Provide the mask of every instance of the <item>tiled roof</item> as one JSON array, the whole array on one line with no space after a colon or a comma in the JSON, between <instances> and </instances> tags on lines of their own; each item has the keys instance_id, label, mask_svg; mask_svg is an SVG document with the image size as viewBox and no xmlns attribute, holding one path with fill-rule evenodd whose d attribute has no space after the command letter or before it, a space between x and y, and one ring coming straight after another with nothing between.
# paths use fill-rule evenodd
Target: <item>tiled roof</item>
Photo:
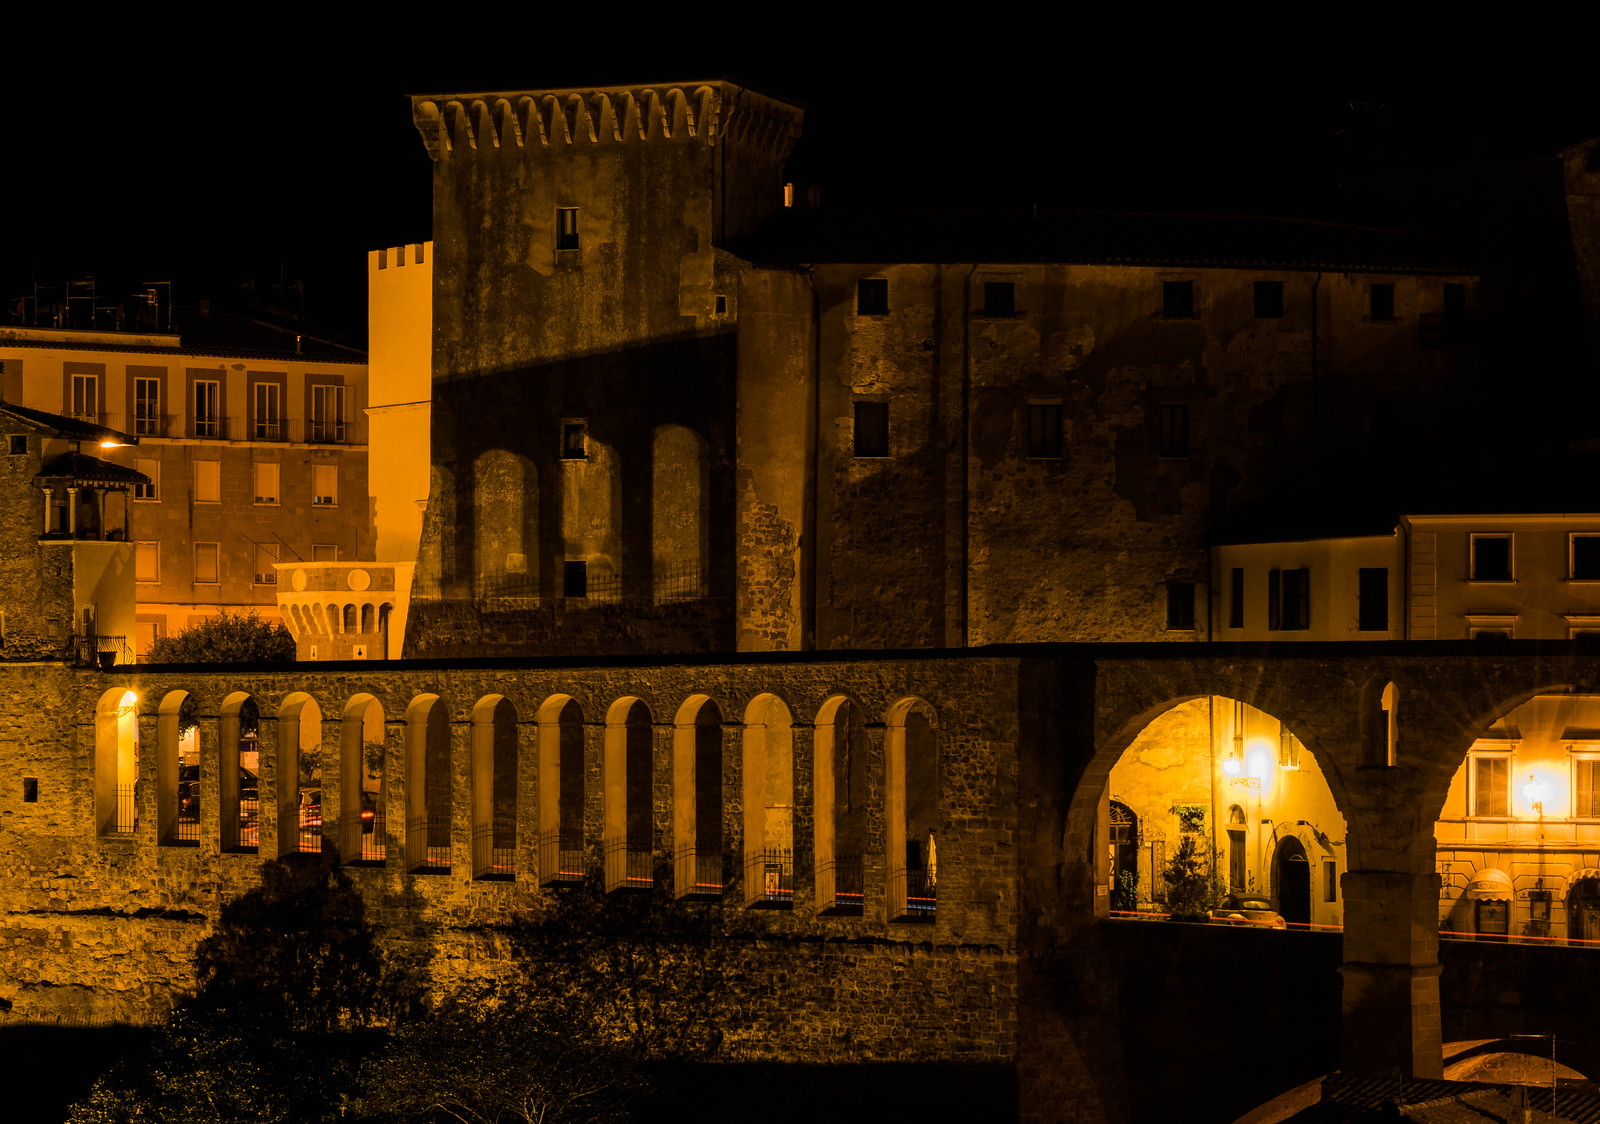
<instances>
[{"instance_id":1,"label":"tiled roof","mask_svg":"<svg viewBox=\"0 0 1600 1124\"><path fill-rule=\"evenodd\" d=\"M0 412L67 440L100 442L110 440L122 445L136 445L140 442L138 437L82 419L65 416L10 403L0 403Z\"/></svg>"},{"instance_id":2,"label":"tiled roof","mask_svg":"<svg viewBox=\"0 0 1600 1124\"><path fill-rule=\"evenodd\" d=\"M249 359L304 363L315 365L342 364L364 365L368 359L363 352L346 352L298 353L282 350L210 348L186 346L176 347L97 342L77 344L55 340L6 339L0 342L0 348L31 348L55 350L83 350L101 352L226 359Z\"/></svg>"},{"instance_id":3,"label":"tiled roof","mask_svg":"<svg viewBox=\"0 0 1600 1124\"><path fill-rule=\"evenodd\" d=\"M86 483L115 485L132 484L147 484L151 482L146 475L131 468L102 460L82 453L68 452L58 456L42 467L35 479L70 479Z\"/></svg>"},{"instance_id":4,"label":"tiled roof","mask_svg":"<svg viewBox=\"0 0 1600 1124\"><path fill-rule=\"evenodd\" d=\"M1470 275L1477 269L1417 232L1285 218L1039 209L1032 211L841 210L800 208L781 211L759 229L728 248L755 264L771 265L819 262L860 263L1067 263L1186 267L1259 267L1292 270L1323 269L1381 272L1419 272Z\"/></svg>"}]
</instances>

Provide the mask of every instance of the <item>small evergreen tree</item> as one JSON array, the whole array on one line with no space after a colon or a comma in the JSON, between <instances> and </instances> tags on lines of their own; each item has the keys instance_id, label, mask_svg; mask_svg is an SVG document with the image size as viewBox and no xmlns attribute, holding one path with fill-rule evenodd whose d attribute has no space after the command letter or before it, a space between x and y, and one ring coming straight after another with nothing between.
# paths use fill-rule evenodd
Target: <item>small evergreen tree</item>
<instances>
[{"instance_id":1,"label":"small evergreen tree","mask_svg":"<svg viewBox=\"0 0 1600 1124\"><path fill-rule=\"evenodd\" d=\"M149 649L148 658L150 663L272 663L293 662L296 657L296 646L292 635L282 623L270 623L260 618L253 609L239 614L220 612L170 637L158 637Z\"/></svg>"},{"instance_id":2,"label":"small evergreen tree","mask_svg":"<svg viewBox=\"0 0 1600 1124\"><path fill-rule=\"evenodd\" d=\"M1180 822L1181 839L1165 871L1169 913L1174 920L1204 921L1217 898L1217 888L1211 871L1209 849L1204 846L1205 815L1203 809L1180 806L1173 809Z\"/></svg>"}]
</instances>

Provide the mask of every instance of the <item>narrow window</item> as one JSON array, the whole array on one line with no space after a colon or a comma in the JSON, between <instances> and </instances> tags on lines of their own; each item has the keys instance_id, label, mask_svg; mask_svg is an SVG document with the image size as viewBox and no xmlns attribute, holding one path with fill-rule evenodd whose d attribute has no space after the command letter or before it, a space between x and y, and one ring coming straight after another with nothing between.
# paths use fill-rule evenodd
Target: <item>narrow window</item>
<instances>
[{"instance_id":1,"label":"narrow window","mask_svg":"<svg viewBox=\"0 0 1600 1124\"><path fill-rule=\"evenodd\" d=\"M28 448L27 436L23 434L10 435L9 442L10 455L26 455Z\"/></svg>"},{"instance_id":2,"label":"narrow window","mask_svg":"<svg viewBox=\"0 0 1600 1124\"><path fill-rule=\"evenodd\" d=\"M1166 627L1168 631L1193 631L1195 616L1195 583L1183 582L1168 582L1167 587L1167 622Z\"/></svg>"},{"instance_id":3,"label":"narrow window","mask_svg":"<svg viewBox=\"0 0 1600 1124\"><path fill-rule=\"evenodd\" d=\"M219 584L219 543L194 543L194 575L193 580L195 584Z\"/></svg>"},{"instance_id":4,"label":"narrow window","mask_svg":"<svg viewBox=\"0 0 1600 1124\"><path fill-rule=\"evenodd\" d=\"M1386 283L1373 283L1370 288L1370 320L1375 321L1392 321L1394 317L1394 285Z\"/></svg>"},{"instance_id":5,"label":"narrow window","mask_svg":"<svg viewBox=\"0 0 1600 1124\"><path fill-rule=\"evenodd\" d=\"M1387 631L1389 627L1388 618L1388 568L1363 568L1358 569L1358 629L1362 631Z\"/></svg>"},{"instance_id":6,"label":"narrow window","mask_svg":"<svg viewBox=\"0 0 1600 1124\"><path fill-rule=\"evenodd\" d=\"M1033 458L1059 458L1062 453L1062 427L1061 406L1057 404L1028 404L1028 457Z\"/></svg>"},{"instance_id":7,"label":"narrow window","mask_svg":"<svg viewBox=\"0 0 1600 1124\"><path fill-rule=\"evenodd\" d=\"M1325 886L1324 901L1328 903L1338 902L1338 886L1337 863L1333 860L1323 860Z\"/></svg>"},{"instance_id":8,"label":"narrow window","mask_svg":"<svg viewBox=\"0 0 1600 1124\"><path fill-rule=\"evenodd\" d=\"M582 561L569 560L565 562L563 596L567 598L587 598L587 585L586 562Z\"/></svg>"},{"instance_id":9,"label":"narrow window","mask_svg":"<svg viewBox=\"0 0 1600 1124\"><path fill-rule=\"evenodd\" d=\"M885 315L889 312L887 279L880 278L858 280L857 305L857 315Z\"/></svg>"},{"instance_id":10,"label":"narrow window","mask_svg":"<svg viewBox=\"0 0 1600 1124\"><path fill-rule=\"evenodd\" d=\"M312 404L310 424L310 441L316 443L341 443L345 438L345 386L320 384L312 387Z\"/></svg>"},{"instance_id":11,"label":"narrow window","mask_svg":"<svg viewBox=\"0 0 1600 1124\"><path fill-rule=\"evenodd\" d=\"M143 436L157 435L161 432L160 419L160 380L156 378L135 378L135 434Z\"/></svg>"},{"instance_id":12,"label":"narrow window","mask_svg":"<svg viewBox=\"0 0 1600 1124\"><path fill-rule=\"evenodd\" d=\"M1492 535L1475 535L1471 535L1471 580L1505 582L1513 580L1512 536L1508 534Z\"/></svg>"},{"instance_id":13,"label":"narrow window","mask_svg":"<svg viewBox=\"0 0 1600 1124\"><path fill-rule=\"evenodd\" d=\"M335 506L338 501L338 466L334 464L318 464L313 466L313 505L318 506Z\"/></svg>"},{"instance_id":14,"label":"narrow window","mask_svg":"<svg viewBox=\"0 0 1600 1124\"><path fill-rule=\"evenodd\" d=\"M278 440L280 433L280 387L278 383L260 382L255 385L255 439L260 440Z\"/></svg>"},{"instance_id":15,"label":"narrow window","mask_svg":"<svg viewBox=\"0 0 1600 1124\"><path fill-rule=\"evenodd\" d=\"M577 208L557 208L557 251L579 250L578 217Z\"/></svg>"},{"instance_id":16,"label":"narrow window","mask_svg":"<svg viewBox=\"0 0 1600 1124\"><path fill-rule=\"evenodd\" d=\"M1268 577L1269 630L1302 630L1310 628L1309 597L1309 570L1304 568L1289 570L1270 569Z\"/></svg>"},{"instance_id":17,"label":"narrow window","mask_svg":"<svg viewBox=\"0 0 1600 1124\"><path fill-rule=\"evenodd\" d=\"M97 421L99 412L98 397L98 377L93 375L73 374L72 379L72 407L71 412L73 416Z\"/></svg>"},{"instance_id":18,"label":"narrow window","mask_svg":"<svg viewBox=\"0 0 1600 1124\"><path fill-rule=\"evenodd\" d=\"M1254 317L1259 318L1283 318L1283 283L1279 281L1256 281L1254 285Z\"/></svg>"},{"instance_id":19,"label":"narrow window","mask_svg":"<svg viewBox=\"0 0 1600 1124\"><path fill-rule=\"evenodd\" d=\"M1600 764L1600 758L1579 758L1574 761L1574 815L1579 818L1600 818L1600 809L1597 809L1595 799L1595 784L1597 769Z\"/></svg>"},{"instance_id":20,"label":"narrow window","mask_svg":"<svg viewBox=\"0 0 1600 1124\"><path fill-rule=\"evenodd\" d=\"M279 557L279 550L277 544L255 543L255 585L277 585L277 571L273 568Z\"/></svg>"},{"instance_id":21,"label":"narrow window","mask_svg":"<svg viewBox=\"0 0 1600 1124\"><path fill-rule=\"evenodd\" d=\"M1570 577L1576 581L1600 581L1600 535L1592 534L1572 534L1571 539Z\"/></svg>"},{"instance_id":22,"label":"narrow window","mask_svg":"<svg viewBox=\"0 0 1600 1124\"><path fill-rule=\"evenodd\" d=\"M23 801L26 803L33 803L38 801L38 778L26 777L23 780Z\"/></svg>"},{"instance_id":23,"label":"narrow window","mask_svg":"<svg viewBox=\"0 0 1600 1124\"><path fill-rule=\"evenodd\" d=\"M254 467L254 488L256 504L279 504L279 486L280 466L276 463L255 462Z\"/></svg>"},{"instance_id":24,"label":"narrow window","mask_svg":"<svg viewBox=\"0 0 1600 1124\"><path fill-rule=\"evenodd\" d=\"M160 460L155 458L136 458L134 464L136 470L148 478L148 483L135 482L133 490L134 500L155 501L159 500Z\"/></svg>"},{"instance_id":25,"label":"narrow window","mask_svg":"<svg viewBox=\"0 0 1600 1124\"><path fill-rule=\"evenodd\" d=\"M727 313L727 295L719 294L715 296L714 305L714 315L719 316L725 316Z\"/></svg>"},{"instance_id":26,"label":"narrow window","mask_svg":"<svg viewBox=\"0 0 1600 1124\"><path fill-rule=\"evenodd\" d=\"M194 384L194 405L195 409L194 436L215 438L219 435L219 420L220 386L219 382L210 380L197 380Z\"/></svg>"},{"instance_id":27,"label":"narrow window","mask_svg":"<svg viewBox=\"0 0 1600 1124\"><path fill-rule=\"evenodd\" d=\"M1194 319L1193 281L1163 281L1163 316L1168 319Z\"/></svg>"},{"instance_id":28,"label":"narrow window","mask_svg":"<svg viewBox=\"0 0 1600 1124\"><path fill-rule=\"evenodd\" d=\"M586 421L572 421L562 423L561 459L580 460L587 458Z\"/></svg>"},{"instance_id":29,"label":"narrow window","mask_svg":"<svg viewBox=\"0 0 1600 1124\"><path fill-rule=\"evenodd\" d=\"M889 453L889 408L886 402L856 401L854 405L854 426L853 431L854 457L887 457Z\"/></svg>"},{"instance_id":30,"label":"narrow window","mask_svg":"<svg viewBox=\"0 0 1600 1124\"><path fill-rule=\"evenodd\" d=\"M194 461L194 498L196 503L220 503L220 461L208 460Z\"/></svg>"},{"instance_id":31,"label":"narrow window","mask_svg":"<svg viewBox=\"0 0 1600 1124\"><path fill-rule=\"evenodd\" d=\"M1231 569L1229 628L1242 629L1244 624L1245 570L1241 567L1236 567Z\"/></svg>"},{"instance_id":32,"label":"narrow window","mask_svg":"<svg viewBox=\"0 0 1600 1124\"><path fill-rule=\"evenodd\" d=\"M1502 817L1509 815L1509 790L1508 786L1509 756L1478 756L1473 759L1473 816Z\"/></svg>"},{"instance_id":33,"label":"narrow window","mask_svg":"<svg viewBox=\"0 0 1600 1124\"><path fill-rule=\"evenodd\" d=\"M1015 284L1011 282L984 282L984 316L991 318L1013 318L1016 312L1015 297Z\"/></svg>"},{"instance_id":34,"label":"narrow window","mask_svg":"<svg viewBox=\"0 0 1600 1124\"><path fill-rule=\"evenodd\" d=\"M1184 459L1190 455L1189 421L1189 406L1185 404L1170 404L1158 406L1158 456L1163 459Z\"/></svg>"},{"instance_id":35,"label":"narrow window","mask_svg":"<svg viewBox=\"0 0 1600 1124\"><path fill-rule=\"evenodd\" d=\"M136 547L136 583L156 583L160 581L159 562L159 542L137 542Z\"/></svg>"}]
</instances>

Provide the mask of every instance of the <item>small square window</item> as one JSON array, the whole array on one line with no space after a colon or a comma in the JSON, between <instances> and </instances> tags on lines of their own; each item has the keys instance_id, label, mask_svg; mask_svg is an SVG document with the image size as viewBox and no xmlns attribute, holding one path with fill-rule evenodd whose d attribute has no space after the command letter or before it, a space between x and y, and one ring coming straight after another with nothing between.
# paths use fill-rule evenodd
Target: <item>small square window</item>
<instances>
[{"instance_id":1,"label":"small square window","mask_svg":"<svg viewBox=\"0 0 1600 1124\"><path fill-rule=\"evenodd\" d=\"M1028 405L1028 458L1059 459L1062 453L1062 408L1058 403L1034 403Z\"/></svg>"},{"instance_id":2,"label":"small square window","mask_svg":"<svg viewBox=\"0 0 1600 1124\"><path fill-rule=\"evenodd\" d=\"M887 402L856 401L854 407L853 454L857 457L889 457L889 408Z\"/></svg>"},{"instance_id":3,"label":"small square window","mask_svg":"<svg viewBox=\"0 0 1600 1124\"><path fill-rule=\"evenodd\" d=\"M221 503L220 484L220 461L212 460L196 460L194 464L194 501L198 503Z\"/></svg>"},{"instance_id":4,"label":"small square window","mask_svg":"<svg viewBox=\"0 0 1600 1124\"><path fill-rule=\"evenodd\" d=\"M193 582L197 584L219 584L219 544L196 542L194 546L194 559Z\"/></svg>"},{"instance_id":5,"label":"small square window","mask_svg":"<svg viewBox=\"0 0 1600 1124\"><path fill-rule=\"evenodd\" d=\"M1387 283L1373 283L1370 288L1370 319L1374 321L1390 321L1394 320L1394 285Z\"/></svg>"},{"instance_id":6,"label":"small square window","mask_svg":"<svg viewBox=\"0 0 1600 1124\"><path fill-rule=\"evenodd\" d=\"M587 584L586 561L567 560L564 569L563 596L567 598L587 598Z\"/></svg>"},{"instance_id":7,"label":"small square window","mask_svg":"<svg viewBox=\"0 0 1600 1124\"><path fill-rule=\"evenodd\" d=\"M1016 315L1015 294L1015 284L1011 282L992 282L984 282L984 316L991 318L1012 318Z\"/></svg>"},{"instance_id":8,"label":"small square window","mask_svg":"<svg viewBox=\"0 0 1600 1124\"><path fill-rule=\"evenodd\" d=\"M279 487L280 465L275 462L254 462L255 504L279 504Z\"/></svg>"},{"instance_id":9,"label":"small square window","mask_svg":"<svg viewBox=\"0 0 1600 1124\"><path fill-rule=\"evenodd\" d=\"M1171 631L1193 631L1195 626L1195 585L1189 582L1169 582L1166 587L1167 599L1166 630Z\"/></svg>"},{"instance_id":10,"label":"small square window","mask_svg":"<svg viewBox=\"0 0 1600 1124\"><path fill-rule=\"evenodd\" d=\"M38 779L33 777L23 777L23 802L28 803L33 803L38 802Z\"/></svg>"},{"instance_id":11,"label":"small square window","mask_svg":"<svg viewBox=\"0 0 1600 1124\"><path fill-rule=\"evenodd\" d=\"M25 455L28 451L28 443L26 434L14 434L9 436L9 445L10 455Z\"/></svg>"},{"instance_id":12,"label":"small square window","mask_svg":"<svg viewBox=\"0 0 1600 1124\"><path fill-rule=\"evenodd\" d=\"M1600 534L1572 534L1571 539L1571 579L1577 581L1600 581Z\"/></svg>"},{"instance_id":13,"label":"small square window","mask_svg":"<svg viewBox=\"0 0 1600 1124\"><path fill-rule=\"evenodd\" d=\"M887 278L870 278L858 280L857 315L886 315L889 311Z\"/></svg>"},{"instance_id":14,"label":"small square window","mask_svg":"<svg viewBox=\"0 0 1600 1124\"><path fill-rule=\"evenodd\" d=\"M1284 314L1283 309L1283 283L1279 281L1256 281L1254 285L1254 317L1259 318L1282 318Z\"/></svg>"},{"instance_id":15,"label":"small square window","mask_svg":"<svg viewBox=\"0 0 1600 1124\"><path fill-rule=\"evenodd\" d=\"M557 208L557 251L579 250L578 215L578 208Z\"/></svg>"},{"instance_id":16,"label":"small square window","mask_svg":"<svg viewBox=\"0 0 1600 1124\"><path fill-rule=\"evenodd\" d=\"M1188 280L1163 282L1163 316L1167 319L1194 319L1194 283Z\"/></svg>"},{"instance_id":17,"label":"small square window","mask_svg":"<svg viewBox=\"0 0 1600 1124\"><path fill-rule=\"evenodd\" d=\"M136 583L156 583L160 581L159 552L159 542L136 542L135 573Z\"/></svg>"},{"instance_id":18,"label":"small square window","mask_svg":"<svg viewBox=\"0 0 1600 1124\"><path fill-rule=\"evenodd\" d=\"M562 423L561 458L565 460L581 460L587 458L587 432L586 421L572 421Z\"/></svg>"},{"instance_id":19,"label":"small square window","mask_svg":"<svg viewBox=\"0 0 1600 1124\"><path fill-rule=\"evenodd\" d=\"M1492 535L1473 534L1471 538L1471 581L1508 582L1513 580L1513 563L1512 536L1508 534Z\"/></svg>"},{"instance_id":20,"label":"small square window","mask_svg":"<svg viewBox=\"0 0 1600 1124\"><path fill-rule=\"evenodd\" d=\"M714 300L714 316L726 316L728 310L726 294L717 294Z\"/></svg>"},{"instance_id":21,"label":"small square window","mask_svg":"<svg viewBox=\"0 0 1600 1124\"><path fill-rule=\"evenodd\" d=\"M313 544L312 551L312 562L338 562L338 548L336 544Z\"/></svg>"},{"instance_id":22,"label":"small square window","mask_svg":"<svg viewBox=\"0 0 1600 1124\"><path fill-rule=\"evenodd\" d=\"M1189 420L1189 406L1185 404L1167 404L1158 406L1158 456L1163 459L1182 459L1190 456Z\"/></svg>"}]
</instances>

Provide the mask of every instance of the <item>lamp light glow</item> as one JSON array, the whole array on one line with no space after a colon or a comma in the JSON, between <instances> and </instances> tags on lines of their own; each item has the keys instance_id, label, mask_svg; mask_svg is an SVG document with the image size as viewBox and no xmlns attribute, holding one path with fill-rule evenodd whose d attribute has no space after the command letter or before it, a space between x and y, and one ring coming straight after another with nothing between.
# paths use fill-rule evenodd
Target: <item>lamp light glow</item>
<instances>
[{"instance_id":1,"label":"lamp light glow","mask_svg":"<svg viewBox=\"0 0 1600 1124\"><path fill-rule=\"evenodd\" d=\"M1240 774L1242 767L1241 763L1238 757L1230 756L1223 761L1222 766L1224 773L1230 776L1236 776Z\"/></svg>"},{"instance_id":2,"label":"lamp light glow","mask_svg":"<svg viewBox=\"0 0 1600 1124\"><path fill-rule=\"evenodd\" d=\"M1530 772L1528 781L1523 788L1523 795L1532 810L1539 815L1543 815L1543 803L1547 795L1547 786L1542 782L1538 780Z\"/></svg>"}]
</instances>

